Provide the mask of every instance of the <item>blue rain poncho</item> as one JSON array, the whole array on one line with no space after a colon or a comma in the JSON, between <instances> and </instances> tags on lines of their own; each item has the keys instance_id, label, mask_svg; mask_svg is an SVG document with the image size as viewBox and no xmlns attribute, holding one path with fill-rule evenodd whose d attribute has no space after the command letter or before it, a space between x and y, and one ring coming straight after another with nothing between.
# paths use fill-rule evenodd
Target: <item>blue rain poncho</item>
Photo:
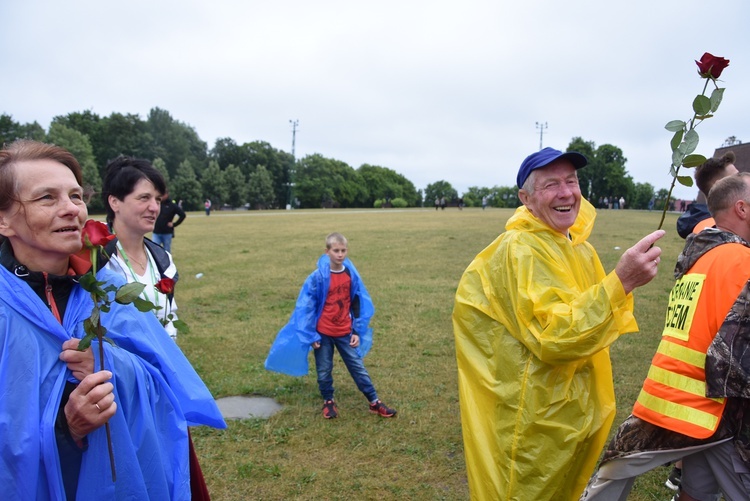
<instances>
[{"instance_id":1,"label":"blue rain poncho","mask_svg":"<svg viewBox=\"0 0 750 501\"><path fill-rule=\"evenodd\" d=\"M307 278L300 291L295 308L289 321L277 335L265 363L265 369L294 376L304 376L308 374L308 356L312 343L320 340L320 334L316 331L317 322L323 309L330 285L330 258L324 253L318 260L317 267ZM359 317L353 317L352 324L353 331L360 336L360 344L357 350L362 357L366 356L372 345L372 330L368 325L375 311L372 300L353 263L346 257L343 265L350 271L351 281L351 298L359 297L360 307Z\"/></svg>"},{"instance_id":2,"label":"blue rain poncho","mask_svg":"<svg viewBox=\"0 0 750 501\"><path fill-rule=\"evenodd\" d=\"M88 447L83 454L77 496L81 500L190 499L187 425L207 425L224 429L226 425L212 396L188 361L152 313L141 313L132 306L113 303L111 311L102 315L102 322L117 347L104 343L106 369L111 371L117 411L110 421L117 479L112 483L105 428L100 428L87 435ZM93 305L88 293L76 284L71 292L62 326L29 286L0 266L0 483L3 487L3 500L65 500L54 426L66 380L78 383L59 356L63 341L84 336L82 321L90 315ZM120 277L101 269L97 279L118 286L125 283ZM95 340L91 347L99 369L98 345Z\"/></svg>"},{"instance_id":3,"label":"blue rain poncho","mask_svg":"<svg viewBox=\"0 0 750 501\"><path fill-rule=\"evenodd\" d=\"M577 500L589 479L607 437L616 410L608 346L623 333L637 331L631 294L627 296L616 273L606 274L593 247L586 241L593 227L595 212L590 203L582 199L580 211L567 239L520 206L506 224L506 232L476 256L463 275L457 290L453 318L457 357L461 416L468 480L472 499L553 500Z\"/></svg>"}]
</instances>

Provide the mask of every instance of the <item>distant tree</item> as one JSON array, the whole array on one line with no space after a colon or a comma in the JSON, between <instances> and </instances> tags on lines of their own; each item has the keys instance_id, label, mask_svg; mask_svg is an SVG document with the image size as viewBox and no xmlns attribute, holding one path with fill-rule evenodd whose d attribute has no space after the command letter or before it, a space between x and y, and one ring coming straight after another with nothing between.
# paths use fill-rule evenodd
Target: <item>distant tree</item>
<instances>
[{"instance_id":1,"label":"distant tree","mask_svg":"<svg viewBox=\"0 0 750 501\"><path fill-rule=\"evenodd\" d=\"M183 209L188 210L197 210L203 207L203 202L204 198L201 185L189 161L185 160L180 164L174 177L171 183L170 194L174 199L183 200Z\"/></svg>"},{"instance_id":2,"label":"distant tree","mask_svg":"<svg viewBox=\"0 0 750 501\"><path fill-rule=\"evenodd\" d=\"M152 161L152 165L161 173L168 185L171 178L168 171L167 172L166 164L163 159L157 157Z\"/></svg>"},{"instance_id":3,"label":"distant tree","mask_svg":"<svg viewBox=\"0 0 750 501\"><path fill-rule=\"evenodd\" d=\"M247 190L247 195L251 208L256 208L261 209L268 208L275 200L273 180L269 172L263 165L259 165L248 177Z\"/></svg>"},{"instance_id":4,"label":"distant tree","mask_svg":"<svg viewBox=\"0 0 750 501\"><path fill-rule=\"evenodd\" d=\"M223 173L219 167L218 161L210 160L208 166L201 178L201 183L204 197L211 199L215 207L218 208L227 201L229 190Z\"/></svg>"},{"instance_id":5,"label":"distant tree","mask_svg":"<svg viewBox=\"0 0 750 501\"><path fill-rule=\"evenodd\" d=\"M101 212L105 209L103 203L99 196L102 182L95 160L92 147L87 136L76 130L70 128L58 123L52 123L47 138L49 142L66 149L77 159L81 167L83 176L85 190L90 197L87 204L90 211L95 212Z\"/></svg>"},{"instance_id":6,"label":"distant tree","mask_svg":"<svg viewBox=\"0 0 750 501\"><path fill-rule=\"evenodd\" d=\"M40 141L46 141L46 133L43 127L36 122L24 124L19 123L14 121L11 115L3 114L0 117L0 147L4 144L9 144L17 139L30 139Z\"/></svg>"},{"instance_id":7,"label":"distant tree","mask_svg":"<svg viewBox=\"0 0 750 501\"><path fill-rule=\"evenodd\" d=\"M230 164L223 172L224 179L227 189L227 198L226 202L233 207L239 207L245 204L247 200L248 183L244 175L238 167L232 164Z\"/></svg>"},{"instance_id":8,"label":"distant tree","mask_svg":"<svg viewBox=\"0 0 750 501\"><path fill-rule=\"evenodd\" d=\"M362 164L357 171L364 181L367 188L368 195L364 202L365 205L372 206L376 199L385 199L392 200L396 198L401 198L406 201L409 206L418 206L420 201L417 191L412 183L402 175L388 168L366 164Z\"/></svg>"},{"instance_id":9,"label":"distant tree","mask_svg":"<svg viewBox=\"0 0 750 501\"><path fill-rule=\"evenodd\" d=\"M188 160L196 173L200 178L207 165L207 144L200 139L194 128L173 118L168 111L155 107L150 110L145 125L145 129L148 133L148 141L143 141L148 147L150 159L158 157L164 159L168 171L172 177L181 162Z\"/></svg>"},{"instance_id":10,"label":"distant tree","mask_svg":"<svg viewBox=\"0 0 750 501\"><path fill-rule=\"evenodd\" d=\"M445 197L448 202L452 201L458 198L457 192L450 183L444 180L443 180L428 184L425 190L425 196L426 204L433 205L435 198L440 198Z\"/></svg>"},{"instance_id":11,"label":"distant tree","mask_svg":"<svg viewBox=\"0 0 750 501\"><path fill-rule=\"evenodd\" d=\"M518 189L516 185L508 187L500 187L496 186L492 188L492 194L489 201L491 206L502 208L515 208L522 205L520 200L518 197Z\"/></svg>"},{"instance_id":12,"label":"distant tree","mask_svg":"<svg viewBox=\"0 0 750 501\"><path fill-rule=\"evenodd\" d=\"M569 145L567 151L577 151L587 157L588 161L587 167L578 170L578 176L582 195L596 206L602 197L624 197L627 205L632 197L634 186L632 177L628 175L625 165L627 161L623 154L621 149L613 145L605 144L598 147L591 141L585 141L579 137L575 137Z\"/></svg>"},{"instance_id":13,"label":"distant tree","mask_svg":"<svg viewBox=\"0 0 750 501\"><path fill-rule=\"evenodd\" d=\"M467 207L481 207L483 197L490 197L492 194L492 189L486 187L482 187L472 186L474 187L469 187L467 191L463 193L464 202Z\"/></svg>"},{"instance_id":14,"label":"distant tree","mask_svg":"<svg viewBox=\"0 0 750 501\"><path fill-rule=\"evenodd\" d=\"M648 183L635 183L629 204L630 208L637 209L647 209L650 201L655 198L655 191L653 186Z\"/></svg>"},{"instance_id":15,"label":"distant tree","mask_svg":"<svg viewBox=\"0 0 750 501\"><path fill-rule=\"evenodd\" d=\"M259 166L263 165L272 179L274 195L273 200L267 200L269 205L284 207L288 201L289 193L289 187L290 171L295 168L294 162L294 158L291 154L281 150L273 148L269 143L261 141L256 141L243 145L247 154L247 163L250 168L245 172L247 177Z\"/></svg>"},{"instance_id":16,"label":"distant tree","mask_svg":"<svg viewBox=\"0 0 750 501\"><path fill-rule=\"evenodd\" d=\"M295 179L294 195L300 200L302 207L338 206L343 207L362 207L368 196L364 182L359 174L346 163L338 160L328 159L319 154L313 154L301 159L297 164Z\"/></svg>"},{"instance_id":17,"label":"distant tree","mask_svg":"<svg viewBox=\"0 0 750 501\"><path fill-rule=\"evenodd\" d=\"M146 145L147 141L147 134L146 125L138 115L132 114L125 115L118 113L113 113L108 117L102 118L99 122L99 128L96 132L95 139L92 143L99 167L102 175L108 162L122 155L143 158L150 160L157 157L151 155Z\"/></svg>"}]
</instances>

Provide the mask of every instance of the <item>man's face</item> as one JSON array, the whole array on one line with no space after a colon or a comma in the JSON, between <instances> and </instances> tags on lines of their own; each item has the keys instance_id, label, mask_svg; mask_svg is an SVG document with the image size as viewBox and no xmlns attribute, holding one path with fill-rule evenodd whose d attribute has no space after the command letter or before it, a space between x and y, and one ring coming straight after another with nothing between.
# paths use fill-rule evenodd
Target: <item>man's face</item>
<instances>
[{"instance_id":1,"label":"man's face","mask_svg":"<svg viewBox=\"0 0 750 501\"><path fill-rule=\"evenodd\" d=\"M565 235L576 219L580 208L581 194L575 167L568 160L560 159L545 167L535 170L532 174L533 192L529 193L522 188L519 192L519 196L526 207L533 215L541 220L551 228Z\"/></svg>"}]
</instances>

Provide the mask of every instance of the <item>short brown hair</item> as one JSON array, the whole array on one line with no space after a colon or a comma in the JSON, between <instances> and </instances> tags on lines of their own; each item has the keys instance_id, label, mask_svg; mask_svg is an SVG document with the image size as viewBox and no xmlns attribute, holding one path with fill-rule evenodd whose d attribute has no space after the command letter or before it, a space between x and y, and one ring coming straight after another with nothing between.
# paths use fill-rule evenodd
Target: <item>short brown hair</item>
<instances>
[{"instance_id":1,"label":"short brown hair","mask_svg":"<svg viewBox=\"0 0 750 501\"><path fill-rule=\"evenodd\" d=\"M731 175L718 180L710 190L707 201L709 211L714 217L719 213L733 206L739 199L746 200L750 199L750 188L747 184L747 180L750 179L750 173L745 172L741 172L734 175Z\"/></svg>"},{"instance_id":2,"label":"short brown hair","mask_svg":"<svg viewBox=\"0 0 750 501\"><path fill-rule=\"evenodd\" d=\"M341 244L348 247L348 242L346 238L342 233L334 232L327 235L326 240L326 248L329 249L336 243Z\"/></svg>"},{"instance_id":3,"label":"short brown hair","mask_svg":"<svg viewBox=\"0 0 750 501\"><path fill-rule=\"evenodd\" d=\"M15 202L19 202L18 197L18 188L17 181L14 171L11 167L15 164L21 162L39 160L51 160L61 163L70 169L74 175L79 185L83 182L81 169L79 163L72 154L63 148L54 145L26 139L19 139L4 147L0 152L0 210L8 210Z\"/></svg>"},{"instance_id":4,"label":"short brown hair","mask_svg":"<svg viewBox=\"0 0 750 501\"><path fill-rule=\"evenodd\" d=\"M719 158L711 158L696 168L694 175L697 187L707 196L710 190L715 183L724 176L724 169L727 165L735 163L736 159L735 155L731 150Z\"/></svg>"}]
</instances>

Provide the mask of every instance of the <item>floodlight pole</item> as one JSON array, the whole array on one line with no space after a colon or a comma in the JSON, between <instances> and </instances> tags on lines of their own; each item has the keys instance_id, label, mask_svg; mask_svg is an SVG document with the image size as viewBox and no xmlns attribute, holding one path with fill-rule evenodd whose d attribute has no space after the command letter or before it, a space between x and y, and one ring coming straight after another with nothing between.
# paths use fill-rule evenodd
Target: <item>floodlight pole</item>
<instances>
[{"instance_id":1,"label":"floodlight pole","mask_svg":"<svg viewBox=\"0 0 750 501\"><path fill-rule=\"evenodd\" d=\"M296 160L295 153L296 131L300 120L294 119L296 120L289 120L289 121L293 128L292 133L292 147L291 151L293 159L292 164L289 171L288 188L288 199L287 210L292 209L293 181L295 170Z\"/></svg>"},{"instance_id":2,"label":"floodlight pole","mask_svg":"<svg viewBox=\"0 0 750 501\"><path fill-rule=\"evenodd\" d=\"M548 126L547 122L542 123L538 122L536 122L536 128L539 129L540 133L540 142L539 149L541 150L543 147L543 138L544 130L548 128Z\"/></svg>"}]
</instances>

